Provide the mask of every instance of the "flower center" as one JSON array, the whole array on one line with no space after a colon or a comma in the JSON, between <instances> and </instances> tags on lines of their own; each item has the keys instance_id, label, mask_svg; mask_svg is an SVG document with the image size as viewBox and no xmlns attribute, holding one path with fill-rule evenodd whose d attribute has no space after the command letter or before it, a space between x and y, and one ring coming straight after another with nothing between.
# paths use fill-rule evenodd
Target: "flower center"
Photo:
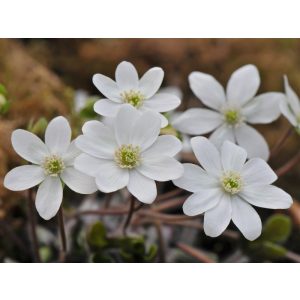
<instances>
[{"instance_id":1,"label":"flower center","mask_svg":"<svg viewBox=\"0 0 300 300\"><path fill-rule=\"evenodd\" d=\"M62 158L56 155L52 155L47 157L46 157L43 163L43 167L46 174L47 175L53 176L57 176L64 170L65 166L63 161Z\"/></svg>"},{"instance_id":2,"label":"flower center","mask_svg":"<svg viewBox=\"0 0 300 300\"><path fill-rule=\"evenodd\" d=\"M242 117L239 111L235 109L229 109L224 111L224 116L225 120L228 125L232 126L236 125L240 123L242 119Z\"/></svg>"},{"instance_id":3,"label":"flower center","mask_svg":"<svg viewBox=\"0 0 300 300\"><path fill-rule=\"evenodd\" d=\"M224 190L229 193L234 194L240 192L243 186L243 180L241 176L238 172L232 171L226 171L221 178L221 183Z\"/></svg>"},{"instance_id":4,"label":"flower center","mask_svg":"<svg viewBox=\"0 0 300 300\"><path fill-rule=\"evenodd\" d=\"M115 151L115 161L120 166L118 167L131 169L137 167L140 163L140 147L129 144L130 145L123 145Z\"/></svg>"},{"instance_id":5,"label":"flower center","mask_svg":"<svg viewBox=\"0 0 300 300\"><path fill-rule=\"evenodd\" d=\"M121 96L124 102L127 103L128 103L137 108L139 108L142 104L145 97L141 92L132 90L128 90L130 91L125 91L121 93Z\"/></svg>"}]
</instances>

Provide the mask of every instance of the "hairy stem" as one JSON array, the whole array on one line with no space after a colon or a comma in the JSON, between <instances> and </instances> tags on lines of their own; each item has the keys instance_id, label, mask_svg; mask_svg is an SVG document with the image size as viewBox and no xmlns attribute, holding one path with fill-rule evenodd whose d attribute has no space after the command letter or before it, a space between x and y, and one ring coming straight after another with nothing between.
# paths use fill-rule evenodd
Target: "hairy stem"
<instances>
[{"instance_id":1,"label":"hairy stem","mask_svg":"<svg viewBox=\"0 0 300 300\"><path fill-rule=\"evenodd\" d=\"M67 243L65 229L64 223L63 210L62 206L61 206L58 212L58 224L60 233L61 241L61 248L60 252L59 259L60 262L64 262L67 250Z\"/></svg>"},{"instance_id":2,"label":"hairy stem","mask_svg":"<svg viewBox=\"0 0 300 300\"><path fill-rule=\"evenodd\" d=\"M134 211L135 198L132 196L130 199L130 206L128 214L125 222L123 228L123 234L126 235L127 228L129 225L133 215Z\"/></svg>"},{"instance_id":3,"label":"hairy stem","mask_svg":"<svg viewBox=\"0 0 300 300\"><path fill-rule=\"evenodd\" d=\"M34 262L41 262L39 250L37 235L36 230L36 223L35 212L33 196L33 191L34 190L30 189L28 191L28 214L29 224L30 234L32 245L32 250L33 254Z\"/></svg>"},{"instance_id":4,"label":"hairy stem","mask_svg":"<svg viewBox=\"0 0 300 300\"><path fill-rule=\"evenodd\" d=\"M271 150L270 153L270 158L274 157L281 149L287 139L293 132L294 128L291 126L288 127L288 128L282 135L278 140L277 142Z\"/></svg>"}]
</instances>

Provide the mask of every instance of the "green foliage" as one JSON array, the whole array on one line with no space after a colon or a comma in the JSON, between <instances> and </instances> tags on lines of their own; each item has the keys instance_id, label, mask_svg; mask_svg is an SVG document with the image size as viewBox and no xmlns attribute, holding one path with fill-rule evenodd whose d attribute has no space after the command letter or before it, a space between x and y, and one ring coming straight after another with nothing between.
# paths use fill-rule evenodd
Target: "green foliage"
<instances>
[{"instance_id":1,"label":"green foliage","mask_svg":"<svg viewBox=\"0 0 300 300\"><path fill-rule=\"evenodd\" d=\"M39 248L39 252L41 259L42 262L49 262L51 260L53 252L52 254L52 252L51 248L46 246L43 246Z\"/></svg>"},{"instance_id":2,"label":"green foliage","mask_svg":"<svg viewBox=\"0 0 300 300\"><path fill-rule=\"evenodd\" d=\"M0 86L0 115L4 115L9 110L10 104L10 103L7 98L8 96L8 94L6 89L1 83Z\"/></svg>"},{"instance_id":3,"label":"green foliage","mask_svg":"<svg viewBox=\"0 0 300 300\"><path fill-rule=\"evenodd\" d=\"M152 245L147 249L144 238L140 236L136 237L108 237L104 225L100 222L96 222L90 229L87 234L87 242L92 253L91 260L93 262L99 262L103 263L112 262L150 262L154 260L156 256L157 252L157 247L154 245Z\"/></svg>"},{"instance_id":4,"label":"green foliage","mask_svg":"<svg viewBox=\"0 0 300 300\"><path fill-rule=\"evenodd\" d=\"M3 95L6 99L8 96L8 94L6 89L4 85L0 84L0 94Z\"/></svg>"},{"instance_id":5,"label":"green foliage","mask_svg":"<svg viewBox=\"0 0 300 300\"><path fill-rule=\"evenodd\" d=\"M27 130L37 135L38 135L42 136L44 133L48 124L48 122L44 117L40 117L36 122L32 119L30 121L27 127Z\"/></svg>"},{"instance_id":6,"label":"green foliage","mask_svg":"<svg viewBox=\"0 0 300 300\"><path fill-rule=\"evenodd\" d=\"M108 240L106 236L106 231L104 226L101 222L97 222L92 226L88 232L87 237L87 241L91 249L100 249L104 248L109 244Z\"/></svg>"},{"instance_id":7,"label":"green foliage","mask_svg":"<svg viewBox=\"0 0 300 300\"><path fill-rule=\"evenodd\" d=\"M142 237L137 237L135 238L124 238L121 243L120 248L120 254L124 261L127 262L151 262L155 257L157 252L157 248L156 245L151 245L148 251L146 250L144 238Z\"/></svg>"},{"instance_id":8,"label":"green foliage","mask_svg":"<svg viewBox=\"0 0 300 300\"><path fill-rule=\"evenodd\" d=\"M265 222L262 235L263 239L274 242L280 242L278 243L284 242L287 240L290 235L292 227L292 223L290 218L288 216L281 214L275 214L272 216Z\"/></svg>"},{"instance_id":9,"label":"green foliage","mask_svg":"<svg viewBox=\"0 0 300 300\"><path fill-rule=\"evenodd\" d=\"M86 102L84 107L80 110L79 115L81 118L86 119L90 119L94 118L98 116L96 112L94 110L94 105L97 100L97 98L95 97L89 97Z\"/></svg>"},{"instance_id":10,"label":"green foliage","mask_svg":"<svg viewBox=\"0 0 300 300\"><path fill-rule=\"evenodd\" d=\"M257 259L267 260L274 260L282 258L286 255L287 249L282 245L289 237L291 233L292 224L291 220L288 216L281 214L275 214L267 219L263 227L262 235L256 240L252 242L247 243L246 250L249 255Z\"/></svg>"}]
</instances>

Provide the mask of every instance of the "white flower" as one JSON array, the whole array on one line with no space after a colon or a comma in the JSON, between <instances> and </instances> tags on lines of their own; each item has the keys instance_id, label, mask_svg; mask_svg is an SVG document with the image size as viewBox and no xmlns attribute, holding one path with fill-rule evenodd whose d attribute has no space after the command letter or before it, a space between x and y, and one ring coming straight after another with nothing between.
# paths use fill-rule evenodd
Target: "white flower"
<instances>
[{"instance_id":1,"label":"white flower","mask_svg":"<svg viewBox=\"0 0 300 300\"><path fill-rule=\"evenodd\" d=\"M226 90L226 95L222 86L215 78L210 75L199 72L192 72L189 76L189 80L190 86L195 95L207 106L213 110L201 108L193 108L186 111L173 123L176 129L188 134L197 135L205 134L214 131L210 136L210 140L219 148L223 141L228 140L238 144L247 150L249 158L256 157L260 157L267 161L269 154L269 149L265 140L261 134L253 128L246 124L267 124L277 119L280 115L279 102L283 99L284 95L276 92L265 93L258 96L254 97L260 85L260 79L258 71L256 67L252 65L245 65L234 72L229 79Z\"/></svg>"},{"instance_id":2,"label":"white flower","mask_svg":"<svg viewBox=\"0 0 300 300\"><path fill-rule=\"evenodd\" d=\"M68 122L65 118L60 116L55 118L48 124L45 134L45 143L35 135L28 131L20 129L15 130L12 134L12 144L15 151L24 159L32 163L32 165L20 166L13 169L4 177L4 186L9 189L15 191L20 191L25 190L40 184L37 193L35 202L36 208L39 214L43 219L48 220L55 216L61 204L63 196L63 187L62 183L64 183L72 190L78 193L87 194L95 192L97 188L93 178L73 168L74 160L81 152L75 147L75 141L71 142L71 129Z\"/></svg>"},{"instance_id":3,"label":"white flower","mask_svg":"<svg viewBox=\"0 0 300 300\"><path fill-rule=\"evenodd\" d=\"M293 126L299 131L300 129L300 103L299 98L292 88L290 87L287 76L284 76L284 80L285 94L286 96L280 104L280 108L282 113Z\"/></svg>"},{"instance_id":4,"label":"white flower","mask_svg":"<svg viewBox=\"0 0 300 300\"><path fill-rule=\"evenodd\" d=\"M157 114L151 111L140 113L136 109L129 105L124 105L119 110L114 121L114 126L104 124L98 121L90 121L85 123L82 129L83 134L76 139L76 146L85 153L75 159L75 167L79 170L87 174L96 178L96 183L100 191L108 193L127 187L129 192L142 202L150 204L155 200L157 193L155 181L166 181L178 178L183 174L183 167L173 156L181 150L181 142L173 136L167 135L159 136L161 121Z\"/></svg>"},{"instance_id":5,"label":"white flower","mask_svg":"<svg viewBox=\"0 0 300 300\"><path fill-rule=\"evenodd\" d=\"M213 237L219 236L227 227L232 219L233 222L248 240L254 240L261 234L262 226L260 218L251 205L265 208L276 209L284 209L290 207L292 203L292 198L288 194L278 187L271 185L277 178L276 174L272 170L266 162L260 158L253 158L245 163L247 155L246 151L242 148L228 141L223 143L219 152L215 146L207 139L203 137L193 137L191 141L194 153L203 168L193 164L184 164L184 175L180 178L173 181L176 186L187 190L193 193L186 201L183 206L183 210L186 215L192 216L204 213L204 230L207 235Z\"/></svg>"},{"instance_id":6,"label":"white flower","mask_svg":"<svg viewBox=\"0 0 300 300\"><path fill-rule=\"evenodd\" d=\"M101 74L95 74L93 77L93 82L97 89L108 99L102 99L96 102L93 109L100 115L113 117L124 103L130 104L140 111L144 111L151 110L159 113L169 111L178 107L181 101L176 95L169 93L157 93L163 81L164 73L162 69L158 67L152 68L145 73L139 81L139 79L137 71L131 63L124 61L117 66L115 76L116 82L109 78ZM161 126L165 127L168 123L167 119L161 114L159 114L162 123Z\"/></svg>"}]
</instances>

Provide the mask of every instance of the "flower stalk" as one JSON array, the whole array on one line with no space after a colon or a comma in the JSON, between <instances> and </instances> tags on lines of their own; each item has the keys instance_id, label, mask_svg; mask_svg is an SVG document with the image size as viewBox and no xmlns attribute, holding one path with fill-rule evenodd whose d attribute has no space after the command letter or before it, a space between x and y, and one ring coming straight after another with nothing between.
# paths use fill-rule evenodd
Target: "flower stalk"
<instances>
[{"instance_id":1,"label":"flower stalk","mask_svg":"<svg viewBox=\"0 0 300 300\"><path fill-rule=\"evenodd\" d=\"M130 197L130 206L128 214L123 227L123 234L126 235L126 232L132 218L134 211L135 202L135 198L133 197L134 196Z\"/></svg>"},{"instance_id":2,"label":"flower stalk","mask_svg":"<svg viewBox=\"0 0 300 300\"><path fill-rule=\"evenodd\" d=\"M65 262L65 260L67 249L67 241L66 236L64 223L63 210L62 206L61 206L58 212L58 224L60 233L61 241L61 248L59 257L59 261L61 262Z\"/></svg>"},{"instance_id":3,"label":"flower stalk","mask_svg":"<svg viewBox=\"0 0 300 300\"><path fill-rule=\"evenodd\" d=\"M41 262L41 258L40 258L38 242L36 230L36 221L34 209L33 192L32 188L31 190L30 188L28 191L28 216L29 224L30 234L32 245L32 249L34 261L38 263Z\"/></svg>"},{"instance_id":4,"label":"flower stalk","mask_svg":"<svg viewBox=\"0 0 300 300\"><path fill-rule=\"evenodd\" d=\"M270 154L270 158L274 157L281 149L282 147L285 143L288 138L293 133L294 129L292 126L289 126L289 127L282 135L278 140L274 147L271 149Z\"/></svg>"}]
</instances>

